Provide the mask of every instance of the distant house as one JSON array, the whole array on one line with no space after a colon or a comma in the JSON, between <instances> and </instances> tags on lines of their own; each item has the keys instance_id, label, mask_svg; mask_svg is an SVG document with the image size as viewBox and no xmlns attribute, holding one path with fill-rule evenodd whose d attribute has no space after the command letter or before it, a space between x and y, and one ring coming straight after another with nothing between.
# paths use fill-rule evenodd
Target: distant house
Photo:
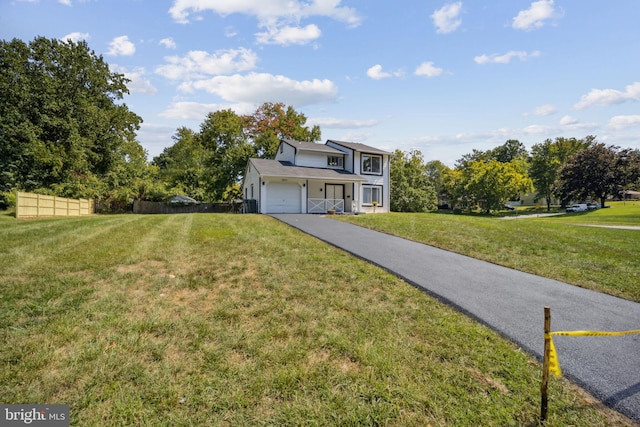
<instances>
[{"instance_id":1,"label":"distant house","mask_svg":"<svg viewBox=\"0 0 640 427\"><path fill-rule=\"evenodd\" d=\"M325 213L332 211L343 213L389 212L390 199L389 162L390 153L373 147L358 143L329 140L324 144L284 139L280 142L275 159L249 159L243 183L243 197L255 212L264 214L275 213Z\"/></svg>"}]
</instances>

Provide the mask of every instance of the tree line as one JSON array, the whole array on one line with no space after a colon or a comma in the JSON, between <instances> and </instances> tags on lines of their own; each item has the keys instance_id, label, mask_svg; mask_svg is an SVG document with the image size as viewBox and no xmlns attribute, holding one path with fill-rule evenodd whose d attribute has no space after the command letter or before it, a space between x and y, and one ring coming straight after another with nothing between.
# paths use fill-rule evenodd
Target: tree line
<instances>
[{"instance_id":1,"label":"tree line","mask_svg":"<svg viewBox=\"0 0 640 427\"><path fill-rule=\"evenodd\" d=\"M0 194L9 195L18 190L76 198L93 198L100 204L115 210L123 209L134 200L164 200L174 195L186 195L201 201L214 202L242 197L240 183L249 157L274 158L281 138L317 142L322 139L319 126L307 127L305 115L282 103L263 103L251 114L239 115L229 109L209 113L196 131L182 126L172 137L173 144L149 162L146 152L135 137L143 120L128 108L124 101L129 81L123 74L112 72L103 57L91 50L86 42L63 41L38 37L28 43L15 39L0 43ZM564 202L592 197L604 201L608 195L639 188L640 156L638 150L622 149L597 142L594 136L582 138L557 138L534 145L529 153L521 142L513 139L489 151L474 150L457 161L452 169L437 160L426 162L419 151L403 152L397 149L391 157L391 209L395 211L431 211L444 201L456 209L472 209L478 207L487 212L501 208L503 204L535 189L537 195L549 207L554 196Z\"/></svg>"},{"instance_id":2,"label":"tree line","mask_svg":"<svg viewBox=\"0 0 640 427\"><path fill-rule=\"evenodd\" d=\"M536 198L544 203L548 212L555 198L564 207L571 201L578 201L594 198L603 206L609 196L622 197L625 190L640 190L640 150L608 145L598 142L595 136L589 135L582 139L559 137L533 145L530 152L519 140L508 140L502 145L486 151L474 150L458 159L452 169L437 160L425 163L420 151L406 153L398 150L392 155L392 211L433 211L437 201L454 209L471 210L479 208L487 213L504 209L506 202L520 200L522 196L533 192Z\"/></svg>"},{"instance_id":3,"label":"tree line","mask_svg":"<svg viewBox=\"0 0 640 427\"><path fill-rule=\"evenodd\" d=\"M306 127L306 116L281 103L264 103L252 114L240 116L230 110L217 111L207 115L198 132L182 127L173 135L173 144L149 162L145 151L135 136L143 120L123 103L129 81L123 74L112 72L102 56L91 50L85 41L76 42L38 37L28 44L18 39L0 41L0 174L0 193L9 196L16 190L76 198L94 198L101 204L117 210L125 207L135 199L148 200L163 200L175 194L191 196L201 201L227 200L240 195L239 184L248 157L272 157L282 137L304 141L320 141L320 127Z\"/></svg>"}]
</instances>

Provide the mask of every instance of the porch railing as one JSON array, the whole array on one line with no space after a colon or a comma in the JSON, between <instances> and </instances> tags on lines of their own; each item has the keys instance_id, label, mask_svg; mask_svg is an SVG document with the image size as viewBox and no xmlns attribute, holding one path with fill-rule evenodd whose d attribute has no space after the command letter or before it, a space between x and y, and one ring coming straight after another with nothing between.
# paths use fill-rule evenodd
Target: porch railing
<instances>
[{"instance_id":1,"label":"porch railing","mask_svg":"<svg viewBox=\"0 0 640 427\"><path fill-rule=\"evenodd\" d=\"M328 211L333 209L337 212L344 212L344 199L330 199L308 198L308 206L307 213L327 213Z\"/></svg>"}]
</instances>

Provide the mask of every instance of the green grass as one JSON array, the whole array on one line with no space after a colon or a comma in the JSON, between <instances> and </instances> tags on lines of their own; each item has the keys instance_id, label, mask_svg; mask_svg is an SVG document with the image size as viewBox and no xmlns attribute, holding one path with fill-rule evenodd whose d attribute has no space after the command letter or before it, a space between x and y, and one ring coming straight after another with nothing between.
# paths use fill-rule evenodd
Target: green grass
<instances>
[{"instance_id":1,"label":"green grass","mask_svg":"<svg viewBox=\"0 0 640 427\"><path fill-rule=\"evenodd\" d=\"M290 425L503 426L538 426L541 367L528 355L494 333L380 269L329 246L263 215L131 215L23 221L0 215L0 403L65 403L71 406L71 425L93 426ZM562 379L551 381L549 426L584 425L633 425Z\"/></svg>"},{"instance_id":2,"label":"green grass","mask_svg":"<svg viewBox=\"0 0 640 427\"><path fill-rule=\"evenodd\" d=\"M590 225L610 226L619 225L629 225L640 226L640 203L613 203L611 208L588 212L540 218L533 216L512 220L486 216L433 213L429 214L402 214L398 213L354 216L340 216L341 220L404 237L472 257L628 299L640 303L640 249L640 230L617 229L585 226Z\"/></svg>"}]
</instances>

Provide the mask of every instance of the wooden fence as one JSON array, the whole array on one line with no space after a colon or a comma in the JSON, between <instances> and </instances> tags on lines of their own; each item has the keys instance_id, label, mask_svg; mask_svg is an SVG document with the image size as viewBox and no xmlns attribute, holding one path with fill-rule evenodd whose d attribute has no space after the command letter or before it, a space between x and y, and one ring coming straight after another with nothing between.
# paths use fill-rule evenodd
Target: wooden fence
<instances>
[{"instance_id":1,"label":"wooden fence","mask_svg":"<svg viewBox=\"0 0 640 427\"><path fill-rule=\"evenodd\" d=\"M191 213L225 213L238 212L241 205L237 205L229 203L209 203L187 204L175 204L167 202L156 202L135 200L133 204L133 213L138 214L168 214Z\"/></svg>"},{"instance_id":2,"label":"wooden fence","mask_svg":"<svg viewBox=\"0 0 640 427\"><path fill-rule=\"evenodd\" d=\"M71 199L53 196L42 195L31 193L18 192L16 202L16 218L64 217L69 217L90 215L94 213L94 201L85 199Z\"/></svg>"}]
</instances>

